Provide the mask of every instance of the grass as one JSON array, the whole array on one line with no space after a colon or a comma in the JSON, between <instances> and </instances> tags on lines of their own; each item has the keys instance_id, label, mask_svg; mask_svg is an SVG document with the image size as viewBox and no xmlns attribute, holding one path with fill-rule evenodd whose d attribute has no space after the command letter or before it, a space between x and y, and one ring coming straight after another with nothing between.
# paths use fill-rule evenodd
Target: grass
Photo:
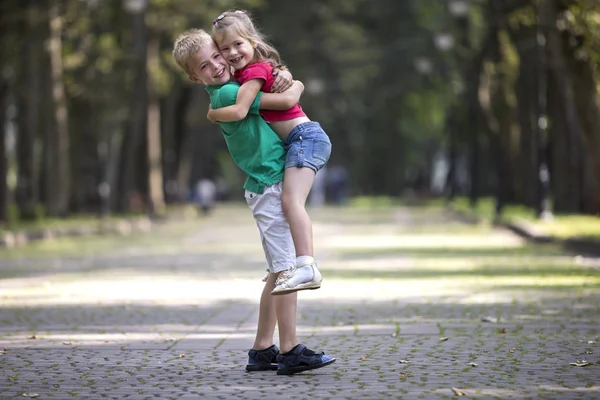
<instances>
[{"instance_id":1,"label":"grass","mask_svg":"<svg viewBox=\"0 0 600 400\"><path fill-rule=\"evenodd\" d=\"M100 225L101 221L97 216L87 215L79 215L66 218L43 218L31 221L16 221L4 226L0 226L0 233L15 232L28 232L46 230L46 229L59 230L75 228L83 226L87 226L96 227ZM123 219L123 217L110 217L102 222L115 222Z\"/></svg>"},{"instance_id":2,"label":"grass","mask_svg":"<svg viewBox=\"0 0 600 400\"><path fill-rule=\"evenodd\" d=\"M546 234L550 236L562 239L575 238L587 238L600 239L600 217L592 215L556 215L550 220L541 220L536 217L534 209L519 205L507 205L504 209L501 220L505 222L517 223L521 222L525 222ZM452 205L455 210L469 214L487 222L493 221L495 217L495 201L491 198L485 198L480 200L476 208L472 209L467 198L457 198Z\"/></svg>"},{"instance_id":3,"label":"grass","mask_svg":"<svg viewBox=\"0 0 600 400\"><path fill-rule=\"evenodd\" d=\"M38 212L37 218L33 220L20 220L16 217L19 213L15 210L9 211L10 217L8 223L0 225L0 234L11 232L36 232L46 230L65 230L84 226L87 227L98 227L102 224L107 223L114 223L126 219L144 217L148 215L142 212L113 215L101 220L97 214L75 214L64 218L52 217L45 217L42 212ZM196 214L195 208L186 205L182 206L175 205L170 207L164 214L175 213L189 213Z\"/></svg>"},{"instance_id":4,"label":"grass","mask_svg":"<svg viewBox=\"0 0 600 400\"><path fill-rule=\"evenodd\" d=\"M560 215L549 221L537 221L534 223L550 235L559 238L571 238L575 237L600 239L600 217L576 215Z\"/></svg>"},{"instance_id":5,"label":"grass","mask_svg":"<svg viewBox=\"0 0 600 400\"><path fill-rule=\"evenodd\" d=\"M495 217L495 199L491 198L484 198L479 200L475 209L472 209L468 198L460 197L454 200L452 204L452 208L458 211L467 213L485 221L493 221ZM535 214L534 210L524 206L518 205L506 205L503 210L502 219L506 221L514 221L520 219L535 219Z\"/></svg>"}]
</instances>

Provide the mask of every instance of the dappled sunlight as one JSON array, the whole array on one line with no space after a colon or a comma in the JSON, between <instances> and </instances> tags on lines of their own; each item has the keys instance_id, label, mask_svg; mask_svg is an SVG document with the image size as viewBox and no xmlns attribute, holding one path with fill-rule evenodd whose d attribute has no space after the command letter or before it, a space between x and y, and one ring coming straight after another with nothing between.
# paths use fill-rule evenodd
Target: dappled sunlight
<instances>
[{"instance_id":1,"label":"dappled sunlight","mask_svg":"<svg viewBox=\"0 0 600 400\"><path fill-rule=\"evenodd\" d=\"M156 275L151 277L134 277L116 276L108 280L88 279L79 279L73 282L45 282L38 286L4 288L0 291L5 309L16 306L86 305L103 304L147 304L169 306L194 305L209 306L221 301L234 300L257 301L263 285L259 279L251 280L206 281L196 279L192 276L181 276L177 277ZM504 295L497 297L496 292L509 288L516 297L523 289L527 289L532 297L535 293L534 288L600 288L600 276L573 275L523 276L516 271L512 275L488 277L484 275L478 276L476 272L446 277L441 269L439 274L433 274L427 279L412 279L408 277L400 279L361 276L357 279L338 279L325 276L322 290L301 293L304 300L327 299L381 300L400 299L427 299L442 296L461 297L463 302L471 298L475 302L482 302L482 297L486 298L485 303L490 303L489 299L495 298L499 304L510 300Z\"/></svg>"},{"instance_id":2,"label":"dappled sunlight","mask_svg":"<svg viewBox=\"0 0 600 400\"><path fill-rule=\"evenodd\" d=\"M544 393L551 394L557 391L565 396L576 394L580 395L600 393L600 386L584 387L571 387L567 388L554 385L531 386L525 389L521 388L517 389L503 389L478 385L466 384L460 385L460 391L466 394L462 396L488 396L492 398L498 398L502 399L506 398L515 399L531 399L531 391L540 391L540 396L544 396ZM430 392L440 396L457 396L450 388L446 389L440 389Z\"/></svg>"},{"instance_id":3,"label":"dappled sunlight","mask_svg":"<svg viewBox=\"0 0 600 400\"><path fill-rule=\"evenodd\" d=\"M355 249L366 248L371 249L396 247L397 248L441 248L445 247L452 248L475 248L479 247L490 248L496 247L509 249L515 247L520 247L524 244L522 239L514 235L506 234L498 234L486 236L486 240L482 240L481 235L460 235L456 236L450 235L433 234L427 235L379 235L375 234L367 235L357 235L340 234L323 238L321 245L330 248L348 248Z\"/></svg>"},{"instance_id":4,"label":"dappled sunlight","mask_svg":"<svg viewBox=\"0 0 600 400\"><path fill-rule=\"evenodd\" d=\"M555 246L531 247L505 231L439 222L424 225L407 214L397 214L398 227L383 209L370 219L368 211L334 209L315 222L315 250L324 279L320 290L299 292L297 336L311 347L325 350L337 355L336 369L303 376L299 379L312 379L322 387L334 387L340 382L352 384L368 377L374 385L402 385L409 394L428 377L440 382L431 392L438 396L454 395L455 377L469 378L475 373L491 382L489 387L464 382L459 387L471 396L483 395L519 397L519 391L508 387L495 388L496 379L518 383L521 390L535 377L539 383L553 384L539 377L540 366L568 378L569 394L595 395L594 365L580 370L577 377L570 363L592 355L600 338L597 321L600 310L600 272L597 259L564 254ZM68 244L56 243L54 250L34 248L31 258L24 248L19 258L0 260L0 328L1 368L10 368L11 387L30 389L22 377L33 370L44 371L44 378L58 385L52 375L74 376L85 386L88 373L93 380L112 382L106 391L144 375L148 381L133 380L136 387L156 387L166 375L174 385L185 379L211 388L230 375L237 381L221 393L233 393L233 387L257 390L254 384L272 387L274 379L244 373L245 356L254 339L265 262L256 228L244 208L227 207L198 222L196 229L164 227L140 238L102 238L99 243L74 239ZM517 368L525 378L511 377ZM410 234L412 222L418 234Z\"/></svg>"}]
</instances>

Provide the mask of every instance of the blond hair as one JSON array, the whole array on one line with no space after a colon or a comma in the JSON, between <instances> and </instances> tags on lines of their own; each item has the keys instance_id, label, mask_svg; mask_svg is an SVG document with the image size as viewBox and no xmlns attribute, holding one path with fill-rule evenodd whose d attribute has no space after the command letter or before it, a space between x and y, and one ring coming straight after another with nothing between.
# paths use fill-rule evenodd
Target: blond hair
<instances>
[{"instance_id":1,"label":"blond hair","mask_svg":"<svg viewBox=\"0 0 600 400\"><path fill-rule=\"evenodd\" d=\"M255 51L254 60L268 62L276 66L281 66L281 59L277 50L267 41L265 37L255 26L247 11L237 10L224 12L213 21L212 30L212 37L217 43L229 29L234 29L242 37L255 46Z\"/></svg>"},{"instance_id":2,"label":"blond hair","mask_svg":"<svg viewBox=\"0 0 600 400\"><path fill-rule=\"evenodd\" d=\"M189 75L193 74L188 65L188 62L191 57L200 50L208 46L214 42L211 36L205 31L201 29L191 29L178 36L174 43L173 53L172 53L175 60L181 69Z\"/></svg>"}]
</instances>

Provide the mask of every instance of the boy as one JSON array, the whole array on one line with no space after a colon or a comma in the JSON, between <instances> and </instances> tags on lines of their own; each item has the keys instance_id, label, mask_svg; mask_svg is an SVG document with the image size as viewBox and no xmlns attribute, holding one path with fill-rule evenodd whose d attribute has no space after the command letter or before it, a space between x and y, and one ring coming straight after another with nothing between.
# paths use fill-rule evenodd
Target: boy
<instances>
[{"instance_id":1,"label":"boy","mask_svg":"<svg viewBox=\"0 0 600 400\"><path fill-rule=\"evenodd\" d=\"M288 375L307 370L323 367L334 362L334 358L321 352L315 352L298 343L296 333L297 292L276 296L271 295L279 274L295 264L295 252L289 226L281 208L282 183L285 160L285 149L283 143L259 115L259 108L274 109L287 109L298 102L303 86L298 81L287 91L281 94L269 93L258 93L247 117L240 121L220 123L230 154L238 166L248 175L244 186L246 199L259 229L270 272L260 299L257 332L253 347L249 352L247 371L277 370L277 375ZM229 67L209 34L202 30L194 29L181 34L174 43L173 55L177 63L193 82L205 84L210 97L212 108L219 108L235 104L239 85L230 81L231 75ZM272 343L276 322L278 326L281 351Z\"/></svg>"}]
</instances>

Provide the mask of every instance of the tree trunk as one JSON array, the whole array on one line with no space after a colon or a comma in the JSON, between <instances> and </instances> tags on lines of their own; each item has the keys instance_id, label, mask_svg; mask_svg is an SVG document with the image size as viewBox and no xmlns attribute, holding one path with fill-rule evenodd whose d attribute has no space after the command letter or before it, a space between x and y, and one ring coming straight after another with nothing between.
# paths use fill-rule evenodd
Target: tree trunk
<instances>
[{"instance_id":1,"label":"tree trunk","mask_svg":"<svg viewBox=\"0 0 600 400\"><path fill-rule=\"evenodd\" d=\"M46 177L45 194L48 215L55 216L64 216L69 212L70 189L70 164L68 116L65 91L63 81L62 46L62 17L57 3L52 3L48 11L49 37L47 48L50 63L51 85L51 100L50 105L51 119L46 143L47 153L47 164L45 170Z\"/></svg>"},{"instance_id":2,"label":"tree trunk","mask_svg":"<svg viewBox=\"0 0 600 400\"><path fill-rule=\"evenodd\" d=\"M44 20L41 14L38 2L31 1L22 5L26 16L23 26L23 50L20 54L20 63L23 67L19 71L18 110L17 163L18 171L16 192L15 194L20 218L27 220L35 219L38 199L38 188L36 155L34 150L36 137L40 127L40 94L42 90L41 76L42 77L41 63L43 51L43 36L40 26Z\"/></svg>"},{"instance_id":3,"label":"tree trunk","mask_svg":"<svg viewBox=\"0 0 600 400\"><path fill-rule=\"evenodd\" d=\"M6 49L8 45L6 38L7 29L6 28L7 24L5 11L0 8L0 225L4 225L8 220L8 199L7 176L6 139L6 123L7 107L9 84L4 72L7 67L7 55Z\"/></svg>"},{"instance_id":4,"label":"tree trunk","mask_svg":"<svg viewBox=\"0 0 600 400\"><path fill-rule=\"evenodd\" d=\"M7 172L7 164L5 140L6 122L6 111L8 88L8 83L1 74L0 77L0 225L6 224L8 215L7 211L8 203ZM2 25L2 21L0 18L0 28ZM4 46L2 42L0 42L0 46ZM0 65L0 72L2 68L2 65ZM0 31L0 39L2 34ZM0 59L3 59L1 54ZM0 48L0 55L2 52Z\"/></svg>"},{"instance_id":5,"label":"tree trunk","mask_svg":"<svg viewBox=\"0 0 600 400\"><path fill-rule=\"evenodd\" d=\"M179 142L177 178L177 184L180 198L186 198L193 180L193 171L195 162L202 162L207 158L213 158L218 152L217 143L223 143L223 139L219 132L220 128L215 129L215 125L211 124L207 124L203 113L199 113L197 110L208 110L208 98L204 89L196 85L188 93L185 97L185 106L181 106L182 117L185 118L185 123L181 127L181 138Z\"/></svg>"},{"instance_id":6,"label":"tree trunk","mask_svg":"<svg viewBox=\"0 0 600 400\"><path fill-rule=\"evenodd\" d=\"M144 136L147 119L148 100L147 85L147 70L146 66L147 54L147 30L144 11L133 15L133 54L135 62L134 89L131 95L130 108L130 115L121 152L121 161L120 166L122 173L121 177L118 207L119 211L130 211L131 203L138 188L136 184L140 147L141 141Z\"/></svg>"},{"instance_id":7,"label":"tree trunk","mask_svg":"<svg viewBox=\"0 0 600 400\"><path fill-rule=\"evenodd\" d=\"M157 70L160 66L160 57L159 59L160 44L157 37L152 37L148 43L147 59L148 73L148 96L147 129L148 172L148 184L149 210L151 214L162 213L165 207L163 185L163 178L161 148L160 104L155 81L152 72Z\"/></svg>"},{"instance_id":8,"label":"tree trunk","mask_svg":"<svg viewBox=\"0 0 600 400\"><path fill-rule=\"evenodd\" d=\"M537 76L536 127L535 144L537 156L536 158L537 168L537 202L536 213L538 218L545 219L551 215L550 206L550 172L547 158L548 134L547 136L548 116L548 74L546 50L547 27L554 25L556 21L550 13L550 9L545 1L539 1L537 5L536 16L536 26Z\"/></svg>"},{"instance_id":9,"label":"tree trunk","mask_svg":"<svg viewBox=\"0 0 600 400\"><path fill-rule=\"evenodd\" d=\"M491 62L486 61L484 65L483 72L480 78L480 86L478 94L479 100L477 104L477 112L485 133L490 144L490 156L494 170L494 178L495 212L495 219L501 218L505 203L505 180L506 176L505 172L504 163L505 158L503 154L505 150L502 146L502 142L500 138L500 127L492 108L492 99L493 95L492 78L488 67ZM496 43L490 42L491 49L493 52ZM490 40L495 41L497 36L493 35Z\"/></svg>"},{"instance_id":10,"label":"tree trunk","mask_svg":"<svg viewBox=\"0 0 600 400\"><path fill-rule=\"evenodd\" d=\"M590 166L590 172L586 178L587 183L584 187L589 193L590 198L586 202L586 211L593 214L600 212L600 97L597 91L598 83L594 78L592 67L589 60L576 59L572 53L567 59L573 80L573 87L575 107L579 114L583 133L583 138L588 161Z\"/></svg>"},{"instance_id":11,"label":"tree trunk","mask_svg":"<svg viewBox=\"0 0 600 400\"><path fill-rule=\"evenodd\" d=\"M519 57L519 71L514 90L517 100L517 118L520 130L519 142L520 154L518 165L520 172L520 190L523 204L530 207L535 207L536 201L535 185L531 184L537 181L537 172L534 136L536 123L535 106L537 100L536 67L537 55L535 45L535 30L522 26L517 29L508 31L517 50Z\"/></svg>"},{"instance_id":12,"label":"tree trunk","mask_svg":"<svg viewBox=\"0 0 600 400\"><path fill-rule=\"evenodd\" d=\"M586 155L582 151L582 131L579 116L576 110L571 77L567 68L565 59L563 38L555 27L550 27L547 34L548 42L548 51L550 59L549 66L554 79L557 93L561 102L560 111L564 116L564 132L556 132L565 136L567 162L564 167L568 170L568 195L566 199L566 211L574 213L582 212L583 205L583 174L582 165L584 165ZM556 16L554 1L550 1L549 15Z\"/></svg>"}]
</instances>

